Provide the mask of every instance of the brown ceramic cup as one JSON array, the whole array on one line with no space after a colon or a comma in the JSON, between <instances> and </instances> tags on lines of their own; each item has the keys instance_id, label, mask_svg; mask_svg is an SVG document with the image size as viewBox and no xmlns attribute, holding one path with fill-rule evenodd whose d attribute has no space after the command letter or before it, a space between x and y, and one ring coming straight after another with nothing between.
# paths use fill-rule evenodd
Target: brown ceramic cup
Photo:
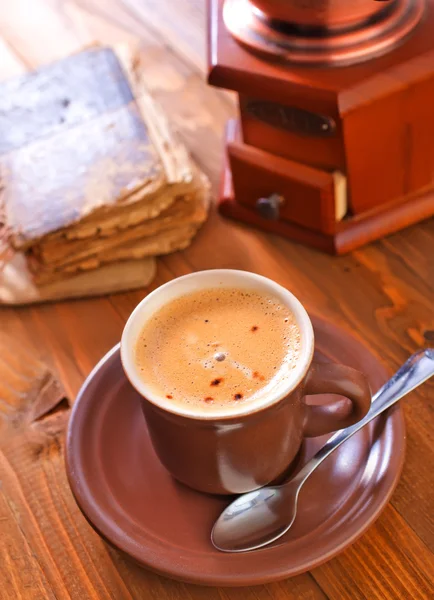
<instances>
[{"instance_id":1,"label":"brown ceramic cup","mask_svg":"<svg viewBox=\"0 0 434 600\"><path fill-rule=\"evenodd\" d=\"M256 489L280 478L294 461L304 437L319 436L348 426L360 420L369 410L371 398L368 382L363 374L347 366L312 362L314 347L313 329L307 313L299 301L285 288L266 278L249 272L230 270L209 270L184 276L165 284L147 296L134 310L127 322L121 339L121 357L124 370L130 382L140 394L143 411L154 448L161 462L176 479L197 490L217 494L238 494ZM134 356L135 345L144 323L162 306L175 298L197 290L218 287L236 287L274 295L294 313L301 333L301 347L299 359L294 369L262 397L235 407L231 403L227 413L208 411L201 413L188 406L174 405L164 397L160 397L140 377ZM351 400L342 411L342 400L332 400L325 405L306 404L305 396L318 394L338 394Z\"/></svg>"}]
</instances>

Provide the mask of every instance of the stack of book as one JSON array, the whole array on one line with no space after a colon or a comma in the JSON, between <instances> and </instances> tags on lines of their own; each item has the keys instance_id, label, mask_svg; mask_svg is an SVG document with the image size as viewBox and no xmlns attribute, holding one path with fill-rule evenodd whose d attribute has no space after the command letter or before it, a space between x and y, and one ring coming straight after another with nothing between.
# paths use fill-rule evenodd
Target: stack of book
<instances>
[{"instance_id":1,"label":"stack of book","mask_svg":"<svg viewBox=\"0 0 434 600\"><path fill-rule=\"evenodd\" d=\"M127 267L140 261L141 279L146 272L148 284L155 271L154 257L187 247L206 218L209 204L209 182L192 161L184 147L173 134L166 119L147 91L137 56L126 50L92 47L33 73L0 85L0 192L1 206L0 239L6 240L0 289L0 301L13 293L16 277L21 277L21 284L28 287L30 300L44 298L51 289L76 289L76 293L66 292L67 296L88 295L86 282L101 280L100 273L127 273ZM132 287L120 277L118 289Z\"/></svg>"}]
</instances>

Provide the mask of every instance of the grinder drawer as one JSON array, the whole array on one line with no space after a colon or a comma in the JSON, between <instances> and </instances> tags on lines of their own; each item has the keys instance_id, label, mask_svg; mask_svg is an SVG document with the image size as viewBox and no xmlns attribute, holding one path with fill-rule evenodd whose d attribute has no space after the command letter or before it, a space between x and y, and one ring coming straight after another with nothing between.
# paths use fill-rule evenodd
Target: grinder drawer
<instances>
[{"instance_id":1,"label":"grinder drawer","mask_svg":"<svg viewBox=\"0 0 434 600\"><path fill-rule=\"evenodd\" d=\"M336 223L344 217L347 211L346 177L338 171L331 173L276 156L238 141L230 141L227 147L235 195L238 202L254 210L265 219L289 221L325 233L335 233Z\"/></svg>"}]
</instances>

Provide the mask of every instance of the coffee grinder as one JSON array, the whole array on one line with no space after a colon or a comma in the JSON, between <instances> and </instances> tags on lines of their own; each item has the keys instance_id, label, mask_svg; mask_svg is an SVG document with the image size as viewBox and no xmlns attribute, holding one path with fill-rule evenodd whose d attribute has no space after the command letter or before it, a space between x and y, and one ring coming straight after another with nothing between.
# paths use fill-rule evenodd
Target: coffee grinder
<instances>
[{"instance_id":1,"label":"coffee grinder","mask_svg":"<svg viewBox=\"0 0 434 600\"><path fill-rule=\"evenodd\" d=\"M222 175L219 206L222 214L334 254L341 254L426 218L434 214L434 0L209 0L209 83L238 92L240 118L228 122L225 135L225 158Z\"/></svg>"}]
</instances>

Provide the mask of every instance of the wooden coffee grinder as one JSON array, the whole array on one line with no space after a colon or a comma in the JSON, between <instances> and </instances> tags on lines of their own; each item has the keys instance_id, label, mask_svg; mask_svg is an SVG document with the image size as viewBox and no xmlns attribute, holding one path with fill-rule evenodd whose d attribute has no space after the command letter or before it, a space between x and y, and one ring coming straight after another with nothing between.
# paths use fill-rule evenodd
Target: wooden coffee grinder
<instances>
[{"instance_id":1,"label":"wooden coffee grinder","mask_svg":"<svg viewBox=\"0 0 434 600\"><path fill-rule=\"evenodd\" d=\"M226 159L222 177L220 207L223 214L335 254L341 254L434 214L434 0L209 0L209 82L213 85L238 91L240 118L229 122L226 131Z\"/></svg>"}]
</instances>

